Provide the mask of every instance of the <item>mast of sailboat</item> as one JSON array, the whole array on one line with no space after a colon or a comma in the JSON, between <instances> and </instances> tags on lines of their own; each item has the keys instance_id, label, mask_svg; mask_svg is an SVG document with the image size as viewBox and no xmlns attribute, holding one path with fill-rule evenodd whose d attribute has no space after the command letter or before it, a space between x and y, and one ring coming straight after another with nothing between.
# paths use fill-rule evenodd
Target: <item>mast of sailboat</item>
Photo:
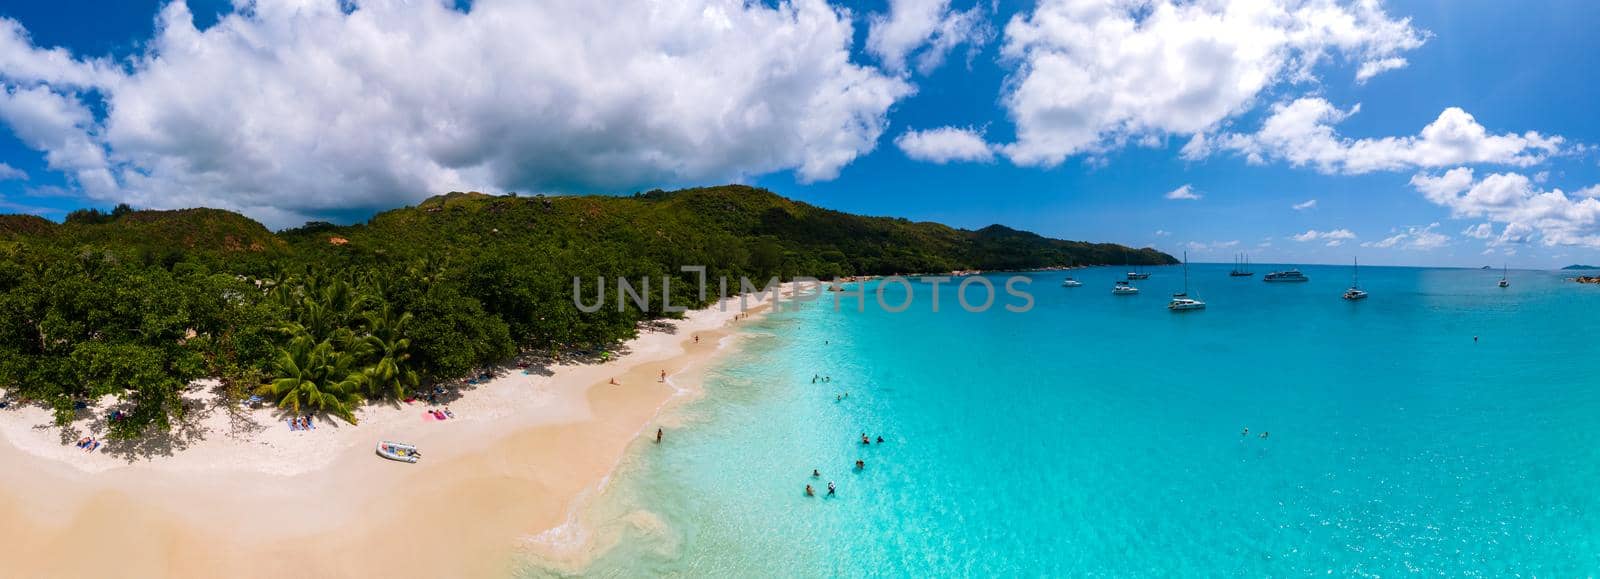
<instances>
[{"instance_id":1,"label":"mast of sailboat","mask_svg":"<svg viewBox=\"0 0 1600 579\"><path fill-rule=\"evenodd\" d=\"M1184 274L1184 295L1187 296L1189 287L1188 286L1187 256L1187 252L1185 250L1183 254L1184 258L1183 268Z\"/></svg>"},{"instance_id":2,"label":"mast of sailboat","mask_svg":"<svg viewBox=\"0 0 1600 579\"><path fill-rule=\"evenodd\" d=\"M1359 264L1358 257L1354 257L1353 260L1353 267L1352 288L1358 287Z\"/></svg>"}]
</instances>

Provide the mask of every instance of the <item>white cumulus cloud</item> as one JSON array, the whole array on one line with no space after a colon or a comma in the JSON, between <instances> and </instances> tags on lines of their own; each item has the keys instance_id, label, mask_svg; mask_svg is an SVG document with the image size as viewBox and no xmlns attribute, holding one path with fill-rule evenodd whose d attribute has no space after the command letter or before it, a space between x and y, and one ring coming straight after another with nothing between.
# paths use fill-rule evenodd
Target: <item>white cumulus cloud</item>
<instances>
[{"instance_id":1,"label":"white cumulus cloud","mask_svg":"<svg viewBox=\"0 0 1600 579\"><path fill-rule=\"evenodd\" d=\"M1359 111L1359 105L1342 111L1323 98L1307 97L1273 106L1271 114L1256 133L1225 133L1214 137L1196 136L1182 151L1185 159L1196 160L1219 150L1243 154L1250 162L1259 164L1274 160L1286 162L1294 166L1310 166L1324 173L1354 174L1466 164L1532 165L1560 152L1564 139L1559 136L1546 136L1536 132L1492 134L1471 115L1459 108L1449 107L1414 136L1353 139L1339 136L1333 126Z\"/></svg>"},{"instance_id":2,"label":"white cumulus cloud","mask_svg":"<svg viewBox=\"0 0 1600 579\"><path fill-rule=\"evenodd\" d=\"M950 51L963 44L980 45L987 43L992 37L992 29L987 22L981 5L962 11L951 10L951 0L889 0L889 14L875 14L870 17L866 47L867 51L881 60L888 69L898 71L906 69L907 62L914 54L918 71L927 74L940 65Z\"/></svg>"},{"instance_id":3,"label":"white cumulus cloud","mask_svg":"<svg viewBox=\"0 0 1600 579\"><path fill-rule=\"evenodd\" d=\"M954 161L987 162L994 160L994 154L991 147L979 132L971 128L941 127L922 131L910 130L895 139L895 143L909 158L942 164Z\"/></svg>"},{"instance_id":4,"label":"white cumulus cloud","mask_svg":"<svg viewBox=\"0 0 1600 579\"><path fill-rule=\"evenodd\" d=\"M1462 231L1462 235L1476 239L1487 239L1494 236L1494 226L1489 223L1482 223L1469 227Z\"/></svg>"},{"instance_id":5,"label":"white cumulus cloud","mask_svg":"<svg viewBox=\"0 0 1600 579\"><path fill-rule=\"evenodd\" d=\"M1292 240L1299 242L1306 242L1320 240L1327 241L1326 245L1332 247L1336 247L1340 245L1346 240L1356 239L1357 235L1348 229L1341 228L1327 231L1320 231L1313 229L1309 229L1303 233L1289 236Z\"/></svg>"},{"instance_id":6,"label":"white cumulus cloud","mask_svg":"<svg viewBox=\"0 0 1600 579\"><path fill-rule=\"evenodd\" d=\"M0 18L0 121L94 199L158 208L203 205L240 210L278 226L339 209L387 207L453 189L585 192L623 191L650 186L735 180L790 169L802 180L827 180L878 144L890 106L915 91L905 80L850 61L854 30L848 13L821 0L794 0L773 5L736 0L613 0L601 11L591 0L476 0L466 12L443 0L259 0L241 3L208 29L197 29L184 2L169 3L161 12L153 36L129 62L117 64L35 46L20 24Z\"/></svg>"},{"instance_id":7,"label":"white cumulus cloud","mask_svg":"<svg viewBox=\"0 0 1600 579\"><path fill-rule=\"evenodd\" d=\"M1584 193L1594 188L1584 189L1570 196L1559 188L1546 189L1526 176L1515 172L1493 173L1478 180L1471 168L1458 167L1437 175L1417 174L1409 182L1429 201L1449 209L1455 218L1481 218L1506 225L1494 244L1528 243L1536 237L1546 246L1565 245L1600 247L1600 199ZM1485 232L1481 225L1472 230L1476 238L1487 238L1492 228Z\"/></svg>"},{"instance_id":8,"label":"white cumulus cloud","mask_svg":"<svg viewBox=\"0 0 1600 579\"><path fill-rule=\"evenodd\" d=\"M0 181L17 180L28 180L28 174L24 171L16 168L6 163L0 162Z\"/></svg>"},{"instance_id":9,"label":"white cumulus cloud","mask_svg":"<svg viewBox=\"0 0 1600 579\"><path fill-rule=\"evenodd\" d=\"M1016 126L1016 140L1003 150L1018 165L1055 166L1071 155L1102 151L1151 136L1200 134L1251 108L1264 90L1285 82L1315 81L1315 68L1335 54L1366 69L1360 80L1394 66L1402 53L1420 46L1428 34L1413 28L1408 20L1389 17L1378 0L1261 0L1248 2L1151 0L1041 0L1031 12L1014 16L1005 27L1002 55L1017 67L1001 100Z\"/></svg>"},{"instance_id":10,"label":"white cumulus cloud","mask_svg":"<svg viewBox=\"0 0 1600 579\"><path fill-rule=\"evenodd\" d=\"M1398 69L1407 66L1408 62L1406 59L1398 57L1391 57L1378 60L1373 60L1362 63L1357 72L1356 79L1358 83L1364 83L1371 78L1386 71Z\"/></svg>"},{"instance_id":11,"label":"white cumulus cloud","mask_svg":"<svg viewBox=\"0 0 1600 579\"><path fill-rule=\"evenodd\" d=\"M1295 211L1304 211L1317 207L1317 199L1311 199L1300 203L1296 203L1291 206Z\"/></svg>"},{"instance_id":12,"label":"white cumulus cloud","mask_svg":"<svg viewBox=\"0 0 1600 579\"><path fill-rule=\"evenodd\" d=\"M1426 251L1436 249L1448 245L1450 238L1446 235L1435 231L1441 226L1437 221L1425 227L1409 227L1379 241L1362 243L1361 247L1378 248L1395 248Z\"/></svg>"},{"instance_id":13,"label":"white cumulus cloud","mask_svg":"<svg viewBox=\"0 0 1600 579\"><path fill-rule=\"evenodd\" d=\"M1164 196L1165 199L1174 200L1198 200L1202 198L1202 195L1195 191L1191 184L1185 184L1173 190L1168 192Z\"/></svg>"}]
</instances>

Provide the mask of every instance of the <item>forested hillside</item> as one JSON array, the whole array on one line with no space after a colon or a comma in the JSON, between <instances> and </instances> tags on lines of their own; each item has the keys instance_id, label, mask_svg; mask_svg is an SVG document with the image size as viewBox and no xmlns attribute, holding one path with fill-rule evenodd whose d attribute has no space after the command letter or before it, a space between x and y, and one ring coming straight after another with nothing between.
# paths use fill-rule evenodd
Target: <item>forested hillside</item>
<instances>
[{"instance_id":1,"label":"forested hillside","mask_svg":"<svg viewBox=\"0 0 1600 579\"><path fill-rule=\"evenodd\" d=\"M710 275L759 279L1033 268L1114 263L1171 264L1173 257L1153 250L1050 239L996 225L975 231L891 218L865 217L822 209L749 187L725 186L630 196L524 197L453 193L380 214L361 225L312 224L275 234L244 216L215 209L75 211L61 224L30 216L0 215L0 385L15 397L45 401L66 421L80 402L105 395L122 395L130 411L113 425L115 436L134 437L151 428L166 428L185 411L178 394L192 379L220 377L238 397L257 393L293 413L320 412L352 419L352 409L367 401L397 398L433 382L454 379L522 353L602 348L632 336L639 321L663 315L658 299L646 310L605 308L588 315L572 304L572 278L674 276L673 303L697 305L696 275L678 271L681 265L705 265Z\"/></svg>"}]
</instances>

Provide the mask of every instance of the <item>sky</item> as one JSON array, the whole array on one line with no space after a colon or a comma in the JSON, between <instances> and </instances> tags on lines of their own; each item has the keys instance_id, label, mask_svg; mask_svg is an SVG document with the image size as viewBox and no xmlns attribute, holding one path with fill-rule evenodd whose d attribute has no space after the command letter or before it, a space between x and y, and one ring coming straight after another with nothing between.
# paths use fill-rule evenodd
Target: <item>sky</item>
<instances>
[{"instance_id":1,"label":"sky","mask_svg":"<svg viewBox=\"0 0 1600 579\"><path fill-rule=\"evenodd\" d=\"M1343 263L1541 268L1600 261L1600 78L1592 73L1600 59L1600 3L1554 0L1537 5L1483 0L618 0L189 0L67 0L0 3L0 210L62 219L68 210L125 203L155 209L207 206L239 211L278 229L317 219L349 223L447 191L624 194L653 189L745 182L823 207L976 228L999 223L1055 237L1151 246L1198 261L1228 261L1241 252L1262 263Z\"/></svg>"}]
</instances>

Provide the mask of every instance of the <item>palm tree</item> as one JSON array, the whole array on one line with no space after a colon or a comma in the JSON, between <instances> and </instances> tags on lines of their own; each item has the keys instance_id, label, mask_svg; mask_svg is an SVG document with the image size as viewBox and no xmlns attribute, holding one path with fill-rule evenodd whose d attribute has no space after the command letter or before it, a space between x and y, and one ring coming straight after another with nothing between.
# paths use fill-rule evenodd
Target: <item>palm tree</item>
<instances>
[{"instance_id":1,"label":"palm tree","mask_svg":"<svg viewBox=\"0 0 1600 579\"><path fill-rule=\"evenodd\" d=\"M376 356L375 361L362 370L358 379L360 385L369 397L390 396L396 398L403 398L408 388L414 388L419 382L418 372L406 366L410 358L409 348L411 341L405 337L405 327L413 317L409 311L396 316L389 305L385 303L380 310L364 313L366 334L360 342L365 355Z\"/></svg>"},{"instance_id":2,"label":"palm tree","mask_svg":"<svg viewBox=\"0 0 1600 579\"><path fill-rule=\"evenodd\" d=\"M257 389L257 394L276 398L278 406L296 414L308 409L332 413L352 423L356 422L352 409L360 403L357 373L351 370L356 360L351 354L336 351L330 341L314 342L310 336L302 334L291 340L289 346L279 350L274 366L277 379Z\"/></svg>"}]
</instances>

